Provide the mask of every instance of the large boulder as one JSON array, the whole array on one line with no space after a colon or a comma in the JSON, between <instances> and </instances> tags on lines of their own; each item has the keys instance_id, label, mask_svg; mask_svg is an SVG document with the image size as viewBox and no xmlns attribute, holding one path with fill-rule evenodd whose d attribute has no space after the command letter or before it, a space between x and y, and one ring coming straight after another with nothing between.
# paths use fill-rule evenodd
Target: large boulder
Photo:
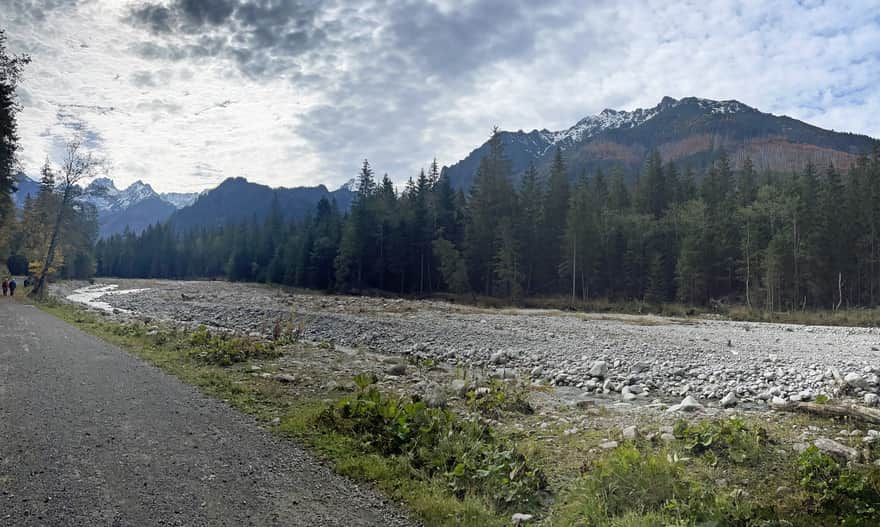
<instances>
[{"instance_id":1,"label":"large boulder","mask_svg":"<svg viewBox=\"0 0 880 527\"><path fill-rule=\"evenodd\" d=\"M842 461L858 461L860 457L860 453L857 449L849 447L831 439L820 437L813 442L814 446L822 452Z\"/></svg>"},{"instance_id":2,"label":"large boulder","mask_svg":"<svg viewBox=\"0 0 880 527\"><path fill-rule=\"evenodd\" d=\"M603 379L607 377L608 373L608 367L606 361L594 361L589 371L589 374L591 377L595 377Z\"/></svg>"}]
</instances>

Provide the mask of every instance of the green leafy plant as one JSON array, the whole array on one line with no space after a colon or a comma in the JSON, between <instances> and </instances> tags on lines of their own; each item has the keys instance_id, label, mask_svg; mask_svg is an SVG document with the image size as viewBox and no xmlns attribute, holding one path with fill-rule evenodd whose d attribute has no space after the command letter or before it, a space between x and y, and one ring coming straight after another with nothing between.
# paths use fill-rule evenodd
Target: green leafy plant
<instances>
[{"instance_id":1,"label":"green leafy plant","mask_svg":"<svg viewBox=\"0 0 880 527\"><path fill-rule=\"evenodd\" d=\"M201 326L189 336L188 341L191 356L201 361L222 366L226 366L254 359L269 359L278 357L283 353L274 342L242 337L226 334L218 334L209 332L205 327Z\"/></svg>"},{"instance_id":2,"label":"green leafy plant","mask_svg":"<svg viewBox=\"0 0 880 527\"><path fill-rule=\"evenodd\" d=\"M471 495L485 496L496 507L503 509L533 506L546 488L546 481L541 471L532 467L525 457L513 444L498 437L490 428L475 421L460 419L449 411L428 407L424 402L405 397L396 397L383 394L374 386L375 376L363 374L354 378L359 392L325 409L317 419L319 425L358 440L365 451L403 458L413 469L423 473L426 477L443 479L453 495L461 499Z\"/></svg>"},{"instance_id":3,"label":"green leafy plant","mask_svg":"<svg viewBox=\"0 0 880 527\"><path fill-rule=\"evenodd\" d=\"M674 435L683 445L686 449L696 455L706 455L729 460L738 463L757 462L768 439L766 431L761 427L749 428L739 419L726 419L689 423L681 420L674 426Z\"/></svg>"},{"instance_id":4,"label":"green leafy plant","mask_svg":"<svg viewBox=\"0 0 880 527\"><path fill-rule=\"evenodd\" d=\"M467 392L467 402L468 408L487 416L496 417L505 412L514 412L528 415L533 414L534 410L528 400L528 392L526 387L516 382L506 382L496 379L492 379L487 387L482 390L476 388Z\"/></svg>"},{"instance_id":5,"label":"green leafy plant","mask_svg":"<svg viewBox=\"0 0 880 527\"><path fill-rule=\"evenodd\" d=\"M880 524L880 467L869 465L858 465L842 466L834 459L811 446L798 457L798 467L801 488L807 492L814 512L836 520L838 525L857 527L875 526Z\"/></svg>"}]
</instances>

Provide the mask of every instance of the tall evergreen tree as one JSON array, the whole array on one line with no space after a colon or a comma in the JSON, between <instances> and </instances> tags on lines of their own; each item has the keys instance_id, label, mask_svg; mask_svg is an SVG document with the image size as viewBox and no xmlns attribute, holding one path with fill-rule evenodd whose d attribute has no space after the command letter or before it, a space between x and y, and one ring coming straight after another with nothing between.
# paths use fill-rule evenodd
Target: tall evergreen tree
<instances>
[{"instance_id":1,"label":"tall evergreen tree","mask_svg":"<svg viewBox=\"0 0 880 527\"><path fill-rule=\"evenodd\" d=\"M546 292L560 292L564 290L559 279L560 266L562 262L562 252L564 231L567 223L570 200L570 182L567 168L563 158L561 148L557 147L547 181L547 188L543 205L543 222L542 226L543 246L542 251L544 263L539 273L540 281L538 288Z\"/></svg>"}]
</instances>

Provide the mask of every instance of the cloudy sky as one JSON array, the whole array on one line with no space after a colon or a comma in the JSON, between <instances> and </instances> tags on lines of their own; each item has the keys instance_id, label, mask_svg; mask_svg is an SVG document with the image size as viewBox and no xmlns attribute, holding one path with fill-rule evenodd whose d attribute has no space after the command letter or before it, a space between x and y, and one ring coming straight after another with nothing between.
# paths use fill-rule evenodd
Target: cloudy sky
<instances>
[{"instance_id":1,"label":"cloudy sky","mask_svg":"<svg viewBox=\"0 0 880 527\"><path fill-rule=\"evenodd\" d=\"M789 115L824 127L880 136L880 0L825 2L814 0L671 1L513 0L0 0L0 27L7 29L11 51L29 53L33 59L20 90L22 161L31 174L76 130L113 163L111 176L122 187L140 178L161 191L191 191L212 187L226 177L240 176L275 186L327 184L332 189L355 175L363 158L401 182L437 157L441 164L452 164L485 140L495 123L505 129L564 128L605 108L631 109L656 105L663 96L736 99L769 112Z\"/></svg>"}]
</instances>

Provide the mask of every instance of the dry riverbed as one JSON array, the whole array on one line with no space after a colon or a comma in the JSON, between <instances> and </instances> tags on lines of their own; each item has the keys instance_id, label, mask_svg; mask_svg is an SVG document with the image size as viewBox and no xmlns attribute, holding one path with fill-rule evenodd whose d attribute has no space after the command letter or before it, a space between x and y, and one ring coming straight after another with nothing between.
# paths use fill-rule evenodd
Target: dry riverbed
<instances>
[{"instance_id":1,"label":"dry riverbed","mask_svg":"<svg viewBox=\"0 0 880 527\"><path fill-rule=\"evenodd\" d=\"M619 408L652 406L661 410L689 395L708 408L736 402L749 409L762 410L776 402L813 399L820 395L852 398L875 405L880 383L880 329L870 328L827 327L636 316L589 315L540 310L487 310L435 301L410 300L306 294L261 285L203 281L103 280L94 285L72 282L53 285L53 293L124 319L132 317L226 330L253 336L268 336L282 328L299 331L304 340L378 353L384 356L423 359L489 377L517 377L556 387L564 399L590 399Z\"/></svg>"}]
</instances>

